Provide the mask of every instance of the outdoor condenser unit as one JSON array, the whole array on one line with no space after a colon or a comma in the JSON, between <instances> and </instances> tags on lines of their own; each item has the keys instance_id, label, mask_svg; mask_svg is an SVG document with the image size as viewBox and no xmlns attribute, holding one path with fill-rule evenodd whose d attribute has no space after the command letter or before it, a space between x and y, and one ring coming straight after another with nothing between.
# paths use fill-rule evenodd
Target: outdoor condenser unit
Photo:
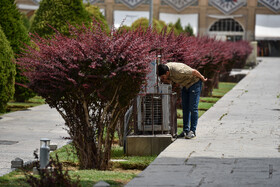
<instances>
[{"instance_id":1,"label":"outdoor condenser unit","mask_svg":"<svg viewBox=\"0 0 280 187\"><path fill-rule=\"evenodd\" d=\"M164 84L160 84L157 91L155 89L153 93L148 93L144 95L139 94L136 101L137 105L137 127L138 131L142 131L148 132L146 131L157 132L170 132L171 128L171 124L174 123L174 105L176 101L173 96L172 89L171 85Z\"/></svg>"}]
</instances>

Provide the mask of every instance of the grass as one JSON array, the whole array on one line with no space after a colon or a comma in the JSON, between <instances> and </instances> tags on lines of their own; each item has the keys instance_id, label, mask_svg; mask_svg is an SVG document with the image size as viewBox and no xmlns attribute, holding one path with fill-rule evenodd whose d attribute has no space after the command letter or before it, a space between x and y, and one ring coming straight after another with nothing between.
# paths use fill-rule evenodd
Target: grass
<instances>
[{"instance_id":1,"label":"grass","mask_svg":"<svg viewBox=\"0 0 280 187\"><path fill-rule=\"evenodd\" d=\"M120 159L124 160L126 161L116 162L112 162L112 170L117 169L115 168L122 169L131 169L142 170L146 168L156 157L156 155L154 156L128 156L124 155L123 147L117 146L116 145L112 147L111 158L115 160ZM57 154L60 161L63 162L67 163L71 166L78 166L78 160L75 149L72 145L73 144L69 144L51 153L50 156L55 157L56 153Z\"/></svg>"},{"instance_id":2,"label":"grass","mask_svg":"<svg viewBox=\"0 0 280 187\"><path fill-rule=\"evenodd\" d=\"M210 97L200 97L200 102L212 103L216 103L219 99L220 98Z\"/></svg>"},{"instance_id":3,"label":"grass","mask_svg":"<svg viewBox=\"0 0 280 187\"><path fill-rule=\"evenodd\" d=\"M78 176L81 186L86 187L91 187L96 183L101 180L102 180L108 183L112 186L123 186L135 177L140 171L130 170L125 171L127 172L119 171L109 171L87 170L68 170L69 174L72 180L77 180ZM25 178L24 173L23 171L18 170L10 173L4 176L0 177L0 186L3 187L30 187L30 185L25 182Z\"/></svg>"},{"instance_id":4,"label":"grass","mask_svg":"<svg viewBox=\"0 0 280 187\"><path fill-rule=\"evenodd\" d=\"M111 162L111 171L85 170L78 170L78 157L74 154L75 150L71 143L62 148L52 153L51 156L58 155L60 161L67 162L65 163L70 163L69 169L69 173L71 177L76 178L79 176L80 180L82 186L92 186L98 181L102 180L108 183L112 186L122 186L128 182L132 179L149 165L157 156L126 156L123 151L123 147L117 146L113 146L111 156L112 154L112 160L118 160L122 159L122 161L117 161ZM75 168L71 163L74 163Z\"/></svg>"},{"instance_id":5,"label":"grass","mask_svg":"<svg viewBox=\"0 0 280 187\"><path fill-rule=\"evenodd\" d=\"M65 167L69 170L69 174L74 181L79 175L80 184L84 187L92 186L96 183L101 180L105 181L112 186L123 186L149 165L157 156L128 156L124 155L122 147L116 146L112 147L112 159L121 159L125 161L117 161L111 162L111 170L107 171L89 170L79 170L78 165L78 159L75 150L71 144L69 144L51 153L52 158L58 153L59 160L64 163ZM215 104L219 99L235 86L235 83L219 83L219 89L213 89L213 97L201 97L199 105L199 117ZM24 182L25 177L23 171L15 171L1 177L0 178L0 186L7 187L24 186L30 186ZM11 102L7 104L12 108L15 106L24 106L26 107L35 106L45 103L40 97L35 97L30 100L25 104ZM178 108L177 112L178 120L177 119L178 129L178 134L182 133L182 127L183 123L182 116L182 110Z\"/></svg>"},{"instance_id":6,"label":"grass","mask_svg":"<svg viewBox=\"0 0 280 187\"><path fill-rule=\"evenodd\" d=\"M130 169L143 170L147 167L148 167L151 162L157 157L156 155L152 156L128 156L124 155L123 151L123 147L118 146L114 146L111 155L112 155L112 159L122 159L126 161L117 162L113 162L112 167L114 169L118 168L121 169L126 169L124 170Z\"/></svg>"},{"instance_id":7,"label":"grass","mask_svg":"<svg viewBox=\"0 0 280 187\"><path fill-rule=\"evenodd\" d=\"M19 102L11 101L7 103L7 113L12 112L23 110L25 110L32 107L38 106L44 104L45 104L45 100L41 97L40 96L36 96L32 98L25 102ZM3 113L0 113L0 115L3 115Z\"/></svg>"},{"instance_id":8,"label":"grass","mask_svg":"<svg viewBox=\"0 0 280 187\"><path fill-rule=\"evenodd\" d=\"M69 176L70 174L71 178L75 178L79 177L80 183L83 187L87 187L92 186L96 183L101 180L106 182L110 184L110 186L122 186L127 183L135 177L138 173L129 172L109 171L88 170L78 170L76 171L69 171Z\"/></svg>"},{"instance_id":9,"label":"grass","mask_svg":"<svg viewBox=\"0 0 280 187\"><path fill-rule=\"evenodd\" d=\"M205 110L205 111L212 107L214 104L215 103L201 102L200 101L198 108L200 110Z\"/></svg>"},{"instance_id":10,"label":"grass","mask_svg":"<svg viewBox=\"0 0 280 187\"><path fill-rule=\"evenodd\" d=\"M214 97L218 97L219 98L226 94L229 91L237 84L235 83L230 83L224 82L220 82L218 87L219 87L218 89L214 89L212 93L213 98Z\"/></svg>"},{"instance_id":11,"label":"grass","mask_svg":"<svg viewBox=\"0 0 280 187\"><path fill-rule=\"evenodd\" d=\"M131 180L138 174L148 166L157 156L125 156L123 152L123 148L118 146L114 146L112 150L112 159L122 159L126 161L117 161L111 162L111 169L107 171L89 170L79 170L78 159L74 148L71 143L57 150L51 153L50 156L55 157L56 153L58 156L61 163L62 161L64 168L68 170L71 179L75 180L79 175L80 184L84 187L92 186L99 181L102 180L108 183L112 186L123 186ZM10 187L17 186L30 186L24 182L25 177L23 171L18 170L11 173L0 177L0 186Z\"/></svg>"},{"instance_id":12,"label":"grass","mask_svg":"<svg viewBox=\"0 0 280 187\"><path fill-rule=\"evenodd\" d=\"M23 172L19 170L15 171L14 171L1 177L0 178L0 186L3 187L18 187L16 186L25 187L29 187L29 185L28 184L24 182L25 177Z\"/></svg>"},{"instance_id":13,"label":"grass","mask_svg":"<svg viewBox=\"0 0 280 187\"><path fill-rule=\"evenodd\" d=\"M182 116L181 118L182 114L179 116L178 117L178 112L179 114L182 113L182 109L177 109L177 115L178 119L177 117L177 123L178 127L182 127L183 123L183 119ZM197 112L199 113L199 117L203 115L206 111L200 110Z\"/></svg>"}]
</instances>

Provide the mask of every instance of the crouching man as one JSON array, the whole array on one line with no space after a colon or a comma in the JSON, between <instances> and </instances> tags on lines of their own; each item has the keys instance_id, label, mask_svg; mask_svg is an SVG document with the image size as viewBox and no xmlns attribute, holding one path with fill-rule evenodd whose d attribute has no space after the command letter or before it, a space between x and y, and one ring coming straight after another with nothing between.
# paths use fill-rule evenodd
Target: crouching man
<instances>
[{"instance_id":1,"label":"crouching man","mask_svg":"<svg viewBox=\"0 0 280 187\"><path fill-rule=\"evenodd\" d=\"M188 139L195 138L196 136L196 130L198 119L198 107L202 85L202 81L204 82L208 80L202 75L197 70L193 69L185 64L176 62L170 62L166 64L162 64L158 65L158 74L162 82L167 84L178 85L181 87L182 100L183 118L183 132L177 137L184 137Z\"/></svg>"}]
</instances>

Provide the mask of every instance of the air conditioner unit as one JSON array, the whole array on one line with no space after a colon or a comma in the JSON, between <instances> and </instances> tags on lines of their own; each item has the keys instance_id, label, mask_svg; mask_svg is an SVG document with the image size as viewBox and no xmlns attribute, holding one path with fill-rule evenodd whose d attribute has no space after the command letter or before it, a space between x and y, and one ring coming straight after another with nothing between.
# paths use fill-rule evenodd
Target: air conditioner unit
<instances>
[{"instance_id":1,"label":"air conditioner unit","mask_svg":"<svg viewBox=\"0 0 280 187\"><path fill-rule=\"evenodd\" d=\"M137 127L138 131L143 132L162 132L162 133L166 132L170 132L172 125L177 124L174 120L174 112L176 116L176 99L174 99L174 94L172 94L172 89L171 85L160 84L158 88L155 87L154 93L148 93L144 95L140 94L138 95L136 103L137 103ZM175 107L175 112L174 110Z\"/></svg>"}]
</instances>

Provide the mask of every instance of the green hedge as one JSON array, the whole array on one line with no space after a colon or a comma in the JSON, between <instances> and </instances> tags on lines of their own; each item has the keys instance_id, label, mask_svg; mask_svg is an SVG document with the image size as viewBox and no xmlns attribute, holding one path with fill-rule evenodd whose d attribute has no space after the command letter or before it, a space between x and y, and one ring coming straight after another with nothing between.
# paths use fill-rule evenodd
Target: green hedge
<instances>
[{"instance_id":1,"label":"green hedge","mask_svg":"<svg viewBox=\"0 0 280 187\"><path fill-rule=\"evenodd\" d=\"M1 25L3 32L9 41L16 58L16 55L20 54L25 45L26 44L30 44L30 38L28 35L27 29L24 25L21 14L17 8L14 0L1 0L0 3L0 27ZM35 95L35 94L28 89L25 88L17 85L15 87L15 92L14 97L16 101L23 101L27 100ZM27 79L20 74L20 71L18 67L16 70L17 72L15 80L15 82L23 84L27 84Z\"/></svg>"},{"instance_id":2,"label":"green hedge","mask_svg":"<svg viewBox=\"0 0 280 187\"><path fill-rule=\"evenodd\" d=\"M81 0L42 0L40 3L39 9L37 10L32 24L30 30L31 33L36 33L42 37L47 37L53 35L55 31L54 32L53 28L64 34L69 33L68 24L74 25L76 24L80 25L84 23L88 24L91 20L89 13L86 11L84 6Z\"/></svg>"},{"instance_id":3,"label":"green hedge","mask_svg":"<svg viewBox=\"0 0 280 187\"><path fill-rule=\"evenodd\" d=\"M108 32L109 32L109 27L106 19L102 13L101 12L99 7L92 5L88 4L86 7L86 9L90 15L90 17L94 19L102 24L103 24L102 27L102 28Z\"/></svg>"},{"instance_id":4,"label":"green hedge","mask_svg":"<svg viewBox=\"0 0 280 187\"><path fill-rule=\"evenodd\" d=\"M10 44L7 39L2 30L0 26L0 79L0 113L4 113L5 112L8 101L12 98L15 90L14 89L15 74L16 72L15 65L13 61L14 57L12 49L10 46Z\"/></svg>"},{"instance_id":5,"label":"green hedge","mask_svg":"<svg viewBox=\"0 0 280 187\"><path fill-rule=\"evenodd\" d=\"M132 23L131 28L134 29L135 29L141 26L143 28L148 28L149 24L149 20L146 18L140 18L138 19ZM153 19L153 29L156 29L157 32L161 32L163 28L167 27L168 32L171 28L166 25L164 21Z\"/></svg>"}]
</instances>

